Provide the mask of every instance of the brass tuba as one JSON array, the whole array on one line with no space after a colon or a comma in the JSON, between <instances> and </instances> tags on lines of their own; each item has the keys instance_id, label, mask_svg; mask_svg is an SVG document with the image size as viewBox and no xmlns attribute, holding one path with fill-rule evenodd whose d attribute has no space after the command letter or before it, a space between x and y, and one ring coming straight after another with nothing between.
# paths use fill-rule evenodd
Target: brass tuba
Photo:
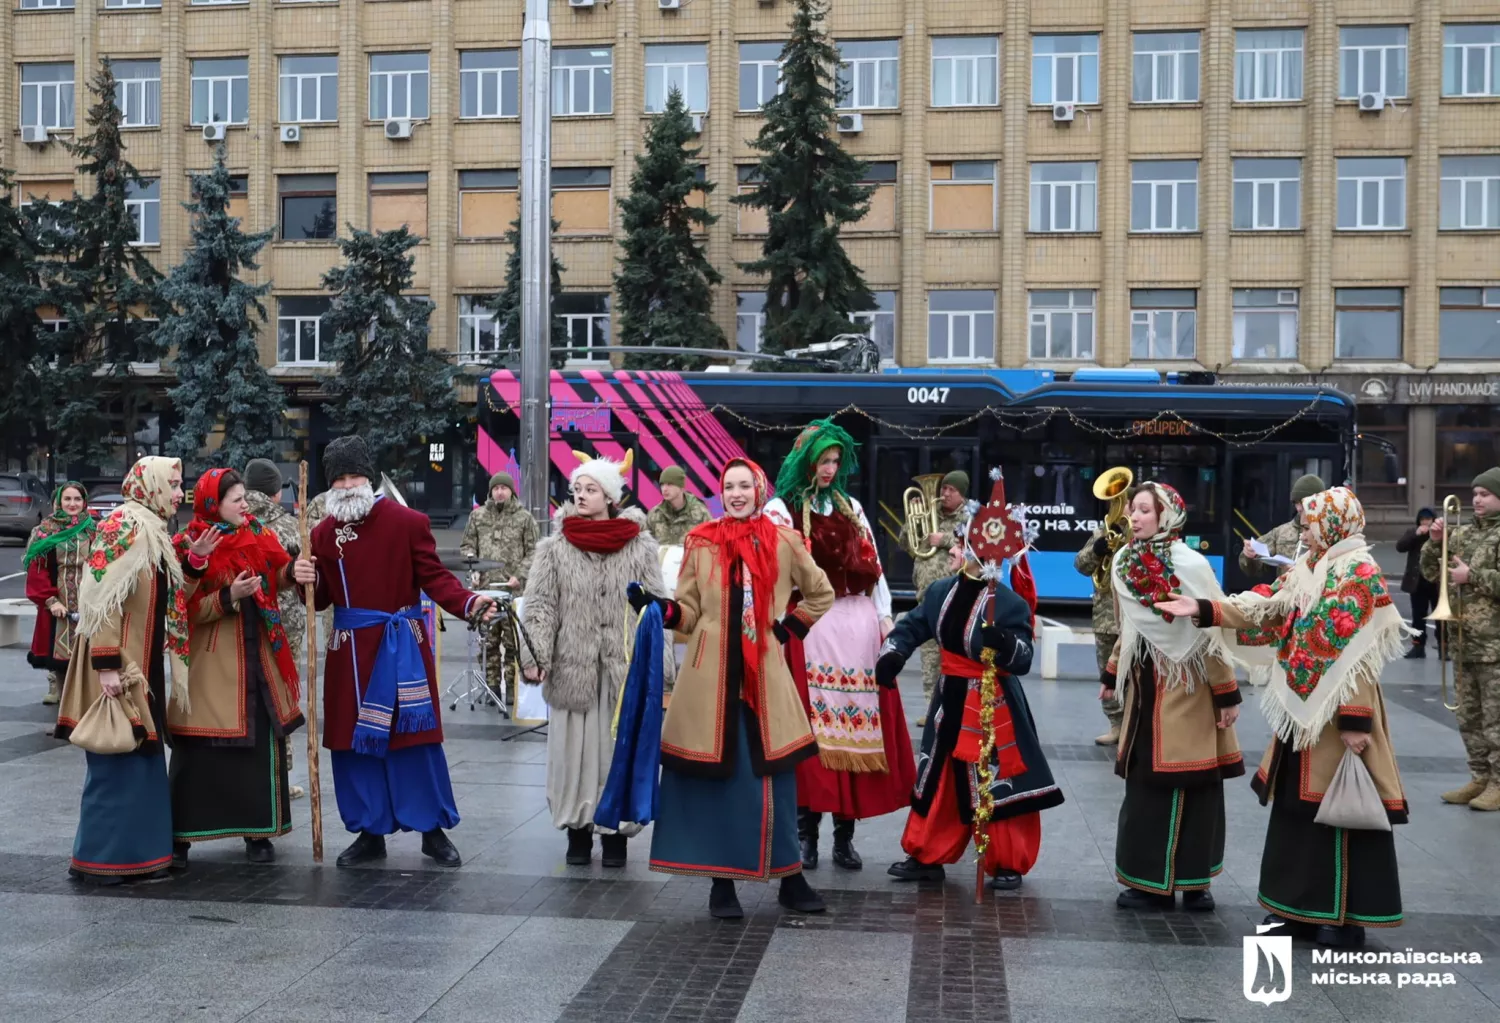
<instances>
[{"instance_id":1,"label":"brass tuba","mask_svg":"<svg viewBox=\"0 0 1500 1023\"><path fill-rule=\"evenodd\" d=\"M1129 540L1130 533L1126 511L1126 495L1133 482L1133 473L1128 467L1118 466L1107 470L1095 480L1092 490L1095 499L1110 501L1104 522L1104 534L1109 546L1109 555L1096 570L1093 577L1096 588L1104 586L1107 581L1114 554Z\"/></svg>"},{"instance_id":2,"label":"brass tuba","mask_svg":"<svg viewBox=\"0 0 1500 1023\"><path fill-rule=\"evenodd\" d=\"M939 530L939 506L937 497L944 474L940 473L930 473L914 477L915 486L907 488L903 495L905 514L905 529L911 554L919 560L931 559L939 550L928 542L928 537Z\"/></svg>"},{"instance_id":3,"label":"brass tuba","mask_svg":"<svg viewBox=\"0 0 1500 1023\"><path fill-rule=\"evenodd\" d=\"M1461 502L1457 496L1450 495L1444 498L1442 506L1444 526L1441 545L1439 579L1439 595L1436 608L1427 615L1427 621L1454 623L1453 634L1448 637L1447 652L1448 658L1440 658L1441 697L1445 709L1457 712L1458 703L1449 704L1448 659L1454 661L1453 680L1454 699L1457 700L1458 671L1463 643L1462 619L1452 611L1449 598L1449 564L1448 541L1451 530L1459 526L1461 517Z\"/></svg>"}]
</instances>

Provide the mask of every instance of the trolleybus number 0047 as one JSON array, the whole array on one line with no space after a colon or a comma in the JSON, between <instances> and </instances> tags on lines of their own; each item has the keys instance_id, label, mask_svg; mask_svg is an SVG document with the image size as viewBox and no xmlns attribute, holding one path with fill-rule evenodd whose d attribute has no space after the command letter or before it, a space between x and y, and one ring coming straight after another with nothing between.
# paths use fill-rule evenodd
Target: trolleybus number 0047
<instances>
[{"instance_id":1,"label":"trolleybus number 0047","mask_svg":"<svg viewBox=\"0 0 1500 1023\"><path fill-rule=\"evenodd\" d=\"M910 387L908 391L908 402L913 404L924 403L947 403L951 387Z\"/></svg>"}]
</instances>

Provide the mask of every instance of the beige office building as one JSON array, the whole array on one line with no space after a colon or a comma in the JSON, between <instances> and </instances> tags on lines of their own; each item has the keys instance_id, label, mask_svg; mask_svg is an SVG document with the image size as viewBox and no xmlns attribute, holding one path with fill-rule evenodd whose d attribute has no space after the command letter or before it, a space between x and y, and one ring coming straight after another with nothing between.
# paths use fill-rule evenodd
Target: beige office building
<instances>
[{"instance_id":1,"label":"beige office building","mask_svg":"<svg viewBox=\"0 0 1500 1023\"><path fill-rule=\"evenodd\" d=\"M1495 460L1500 389L1500 10L1492 0L1190 0L1017 2L837 0L828 24L842 56L844 143L868 163L872 213L845 237L878 302L865 317L890 360L901 365L1146 366L1248 375L1263 381L1331 379L1368 402L1361 422L1395 449L1360 466L1366 498L1397 520ZM263 355L301 404L316 386L320 276L336 259L333 225L381 228L407 222L420 234L415 287L434 301L433 341L482 360L494 337L484 300L502 281L505 231L516 210L521 0L248 0L12 0L0 14L0 164L16 168L23 196L52 197L78 185L63 147L37 134L68 136L82 116L88 71L101 56L116 60L132 161L152 179L137 199L143 240L164 267L178 259L188 235L188 174L211 162L210 136L224 135L250 228L277 230L262 263L276 291ZM648 117L674 85L700 114L706 175L717 184L707 250L727 278L715 305L725 334L753 347L761 313L757 284L734 265L758 253L757 218L728 204L752 161L759 106L776 88L776 56L791 10L785 0L557 0L553 5L553 181L568 333L579 344L608 339L618 211Z\"/></svg>"}]
</instances>

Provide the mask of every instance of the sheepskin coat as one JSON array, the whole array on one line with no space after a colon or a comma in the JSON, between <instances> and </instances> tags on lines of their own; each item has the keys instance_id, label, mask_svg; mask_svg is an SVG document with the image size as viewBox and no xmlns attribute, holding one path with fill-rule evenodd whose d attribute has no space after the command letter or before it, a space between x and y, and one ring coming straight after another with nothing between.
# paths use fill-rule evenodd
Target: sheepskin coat
<instances>
[{"instance_id":1,"label":"sheepskin coat","mask_svg":"<svg viewBox=\"0 0 1500 1023\"><path fill-rule=\"evenodd\" d=\"M631 507L618 513L641 526L641 532L620 550L608 555L592 554L576 548L562 536L562 520L577 513L571 501L554 513L551 534L537 544L525 590L523 623L532 645L521 644L522 667L537 665L545 671L543 697L551 709L582 714L597 708L601 684L614 693L623 685L626 669L625 647L628 604L626 592L629 582L640 581L651 594L665 595L656 539L645 529L645 514Z\"/></svg>"}]
</instances>

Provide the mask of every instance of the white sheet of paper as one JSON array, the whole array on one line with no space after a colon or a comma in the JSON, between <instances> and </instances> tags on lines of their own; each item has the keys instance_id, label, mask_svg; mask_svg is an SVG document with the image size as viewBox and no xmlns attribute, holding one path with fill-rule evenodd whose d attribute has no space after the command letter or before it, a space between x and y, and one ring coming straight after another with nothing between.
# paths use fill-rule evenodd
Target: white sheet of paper
<instances>
[{"instance_id":1,"label":"white sheet of paper","mask_svg":"<svg viewBox=\"0 0 1500 1023\"><path fill-rule=\"evenodd\" d=\"M1294 562L1285 556L1277 555L1270 555L1269 548L1259 540L1253 539L1250 542L1251 549L1261 562L1278 567L1290 565Z\"/></svg>"}]
</instances>

